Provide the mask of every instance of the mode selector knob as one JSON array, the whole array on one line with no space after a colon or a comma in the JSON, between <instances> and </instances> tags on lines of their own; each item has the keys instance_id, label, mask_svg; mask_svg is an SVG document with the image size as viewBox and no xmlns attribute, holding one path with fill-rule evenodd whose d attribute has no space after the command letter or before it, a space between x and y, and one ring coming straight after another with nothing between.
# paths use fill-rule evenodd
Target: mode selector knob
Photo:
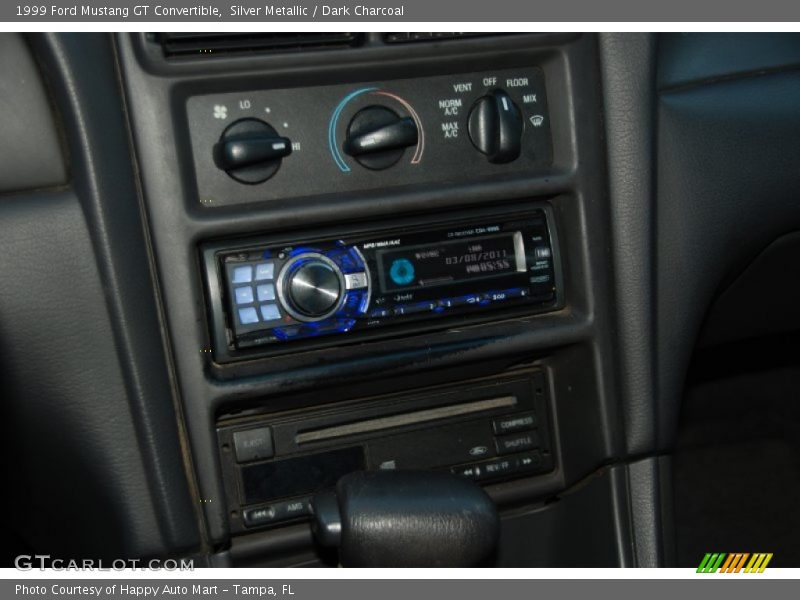
<instances>
[{"instance_id":1,"label":"mode selector knob","mask_svg":"<svg viewBox=\"0 0 800 600\"><path fill-rule=\"evenodd\" d=\"M339 310L345 291L344 276L338 265L324 255L316 253L305 253L292 258L280 273L278 284L278 293L286 311L297 320L308 322L323 320Z\"/></svg>"},{"instance_id":2,"label":"mode selector knob","mask_svg":"<svg viewBox=\"0 0 800 600\"><path fill-rule=\"evenodd\" d=\"M497 164L511 162L519 157L521 150L521 142L524 124L520 110L507 93L497 88L476 101L470 112L468 122L468 131L474 146L487 157L489 162Z\"/></svg>"}]
</instances>

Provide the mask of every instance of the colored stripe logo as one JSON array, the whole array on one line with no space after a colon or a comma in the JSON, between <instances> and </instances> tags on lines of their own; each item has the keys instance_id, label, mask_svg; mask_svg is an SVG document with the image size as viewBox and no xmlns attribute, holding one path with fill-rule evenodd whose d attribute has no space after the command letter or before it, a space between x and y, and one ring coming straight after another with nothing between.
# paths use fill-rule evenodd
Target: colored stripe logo
<instances>
[{"instance_id":1,"label":"colored stripe logo","mask_svg":"<svg viewBox=\"0 0 800 600\"><path fill-rule=\"evenodd\" d=\"M773 556L773 553L706 553L696 571L698 573L763 573L767 567Z\"/></svg>"}]
</instances>

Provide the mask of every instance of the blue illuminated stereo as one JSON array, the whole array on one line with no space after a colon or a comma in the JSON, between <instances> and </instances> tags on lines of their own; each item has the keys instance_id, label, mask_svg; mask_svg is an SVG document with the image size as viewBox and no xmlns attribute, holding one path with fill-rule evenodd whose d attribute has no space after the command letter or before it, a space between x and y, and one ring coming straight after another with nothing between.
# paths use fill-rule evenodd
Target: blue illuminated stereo
<instances>
[{"instance_id":1,"label":"blue illuminated stereo","mask_svg":"<svg viewBox=\"0 0 800 600\"><path fill-rule=\"evenodd\" d=\"M231 350L286 344L315 338L373 331L406 323L439 320L452 316L473 315L499 308L518 307L555 307L558 300L557 257L545 207L514 215L455 221L437 226L407 227L368 234L360 233L293 243L261 241L239 247L219 243L205 248L204 256L217 337Z\"/></svg>"}]
</instances>

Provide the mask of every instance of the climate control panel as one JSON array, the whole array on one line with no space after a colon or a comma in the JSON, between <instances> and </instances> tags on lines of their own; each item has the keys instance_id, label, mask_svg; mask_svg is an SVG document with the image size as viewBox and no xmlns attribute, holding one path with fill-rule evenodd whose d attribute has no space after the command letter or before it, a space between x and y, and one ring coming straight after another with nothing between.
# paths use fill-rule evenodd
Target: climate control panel
<instances>
[{"instance_id":1,"label":"climate control panel","mask_svg":"<svg viewBox=\"0 0 800 600\"><path fill-rule=\"evenodd\" d=\"M399 80L288 89L261 90L194 96L187 100L188 121L198 202L205 207L428 183L475 181L500 174L548 172L553 156L544 74L538 67L531 67Z\"/></svg>"}]
</instances>

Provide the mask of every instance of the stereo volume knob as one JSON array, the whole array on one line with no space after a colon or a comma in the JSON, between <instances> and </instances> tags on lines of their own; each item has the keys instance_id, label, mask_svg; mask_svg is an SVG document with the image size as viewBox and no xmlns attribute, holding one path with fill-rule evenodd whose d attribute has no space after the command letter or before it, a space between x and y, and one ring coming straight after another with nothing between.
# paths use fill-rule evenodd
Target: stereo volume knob
<instances>
[{"instance_id":1,"label":"stereo volume knob","mask_svg":"<svg viewBox=\"0 0 800 600\"><path fill-rule=\"evenodd\" d=\"M473 106L469 114L468 127L470 138L477 149L488 157L489 162L497 164L511 162L519 157L521 150L521 141L524 125L520 110L507 93L498 89L478 99Z\"/></svg>"},{"instance_id":2,"label":"stereo volume knob","mask_svg":"<svg viewBox=\"0 0 800 600\"><path fill-rule=\"evenodd\" d=\"M340 305L345 292L344 277L338 266L324 255L315 253L307 253L293 258L283 269L278 283L279 293L287 312L300 321L310 322L322 320L336 312Z\"/></svg>"}]
</instances>

